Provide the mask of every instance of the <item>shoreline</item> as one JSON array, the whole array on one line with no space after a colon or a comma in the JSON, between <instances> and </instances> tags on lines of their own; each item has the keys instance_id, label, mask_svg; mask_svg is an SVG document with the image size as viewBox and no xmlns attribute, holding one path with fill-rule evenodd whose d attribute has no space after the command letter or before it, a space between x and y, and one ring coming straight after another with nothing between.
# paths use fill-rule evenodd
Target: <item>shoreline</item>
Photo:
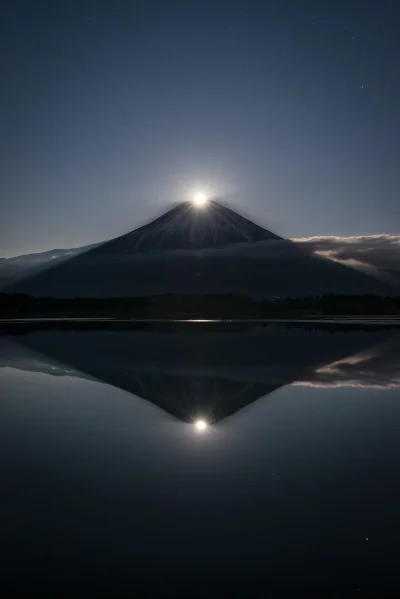
<instances>
[{"instance_id":1,"label":"shoreline","mask_svg":"<svg viewBox=\"0 0 400 599\"><path fill-rule=\"evenodd\" d=\"M139 318L141 319L129 318L95 317L91 318L83 317L62 317L0 318L0 324L20 324L61 323L65 322L78 323L122 324L124 323L131 324L162 323L199 324L205 323L210 324L214 323L223 324L258 324L290 323L319 324L356 324L387 325L400 326L400 316L390 316L382 315L370 316L364 315L356 316L352 315L346 316L327 315L323 317L293 318L289 317L285 318L204 318Z\"/></svg>"}]
</instances>

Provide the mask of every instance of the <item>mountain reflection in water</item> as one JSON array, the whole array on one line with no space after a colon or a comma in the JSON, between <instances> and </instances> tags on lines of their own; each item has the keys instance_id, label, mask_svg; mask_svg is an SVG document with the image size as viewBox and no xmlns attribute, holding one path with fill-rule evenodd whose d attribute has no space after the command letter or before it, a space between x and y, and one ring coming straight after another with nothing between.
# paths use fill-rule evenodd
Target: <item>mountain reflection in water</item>
<instances>
[{"instance_id":1,"label":"mountain reflection in water","mask_svg":"<svg viewBox=\"0 0 400 599\"><path fill-rule=\"evenodd\" d=\"M108 324L100 330L86 325L9 325L0 331L0 469L2 473L1 596L108 597L183 596L298 596L386 596L399 588L398 573L400 435L399 335L395 329L326 326L240 325L191 324L120 327Z\"/></svg>"},{"instance_id":2,"label":"mountain reflection in water","mask_svg":"<svg viewBox=\"0 0 400 599\"><path fill-rule=\"evenodd\" d=\"M55 375L65 374L92 378L124 390L146 400L182 420L191 422L201 417L212 423L218 422L257 400L288 384L316 385L398 385L400 379L399 372L400 335L376 328L344 327L338 329L334 327L273 325L209 325L197 323L157 325L129 330L115 330L112 324L107 323L108 329L87 331L76 325L76 330L41 330L30 324L29 333L6 338L0 346L0 362L16 368L46 372ZM22 332L17 326L14 332Z\"/></svg>"}]
</instances>

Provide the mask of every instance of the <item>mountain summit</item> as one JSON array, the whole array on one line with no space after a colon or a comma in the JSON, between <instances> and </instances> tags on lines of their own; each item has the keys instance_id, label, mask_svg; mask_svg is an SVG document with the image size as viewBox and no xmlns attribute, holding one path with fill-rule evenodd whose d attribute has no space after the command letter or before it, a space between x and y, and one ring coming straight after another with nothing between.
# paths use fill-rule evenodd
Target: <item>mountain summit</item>
<instances>
[{"instance_id":1,"label":"mountain summit","mask_svg":"<svg viewBox=\"0 0 400 599\"><path fill-rule=\"evenodd\" d=\"M163 294L239 294L260 298L314 295L330 293L343 294L371 294L390 295L395 290L388 285L366 274L320 256L274 234L214 201L210 201L200 208L188 202L179 205L148 224L122 236L103 243L67 251L59 250L36 255L4 260L0 266L0 280L8 293L21 293L44 297L100 297L145 296Z\"/></svg>"},{"instance_id":2,"label":"mountain summit","mask_svg":"<svg viewBox=\"0 0 400 599\"><path fill-rule=\"evenodd\" d=\"M127 253L146 252L156 250L163 250L202 249L224 247L239 243L277 240L281 238L257 225L228 208L214 201L209 200L204 206L197 206L191 202L187 202L180 204L150 223L136 230L104 244L103 250L115 253L122 252Z\"/></svg>"}]
</instances>

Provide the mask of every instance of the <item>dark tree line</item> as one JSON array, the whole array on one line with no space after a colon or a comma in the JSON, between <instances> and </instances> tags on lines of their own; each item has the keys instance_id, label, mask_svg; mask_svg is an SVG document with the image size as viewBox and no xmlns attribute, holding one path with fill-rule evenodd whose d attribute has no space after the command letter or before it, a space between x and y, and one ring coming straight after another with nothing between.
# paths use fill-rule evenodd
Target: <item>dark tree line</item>
<instances>
[{"instance_id":1,"label":"dark tree line","mask_svg":"<svg viewBox=\"0 0 400 599\"><path fill-rule=\"evenodd\" d=\"M261 318L298 317L332 315L400 315L400 297L386 297L371 295L356 296L352 295L335 295L307 296L300 298L281 298L265 299L261 301L242 295L229 294L201 295L181 295L167 294L145 297L97 298L37 298L26 295L16 295L0 294L0 316L4 318L55 317L104 317L145 319L150 318Z\"/></svg>"}]
</instances>

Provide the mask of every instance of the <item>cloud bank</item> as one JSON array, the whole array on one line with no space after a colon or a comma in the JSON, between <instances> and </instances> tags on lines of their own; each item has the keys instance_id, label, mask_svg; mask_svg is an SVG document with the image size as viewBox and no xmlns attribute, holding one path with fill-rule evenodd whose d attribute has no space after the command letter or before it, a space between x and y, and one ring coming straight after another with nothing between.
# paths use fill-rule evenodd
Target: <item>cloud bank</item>
<instances>
[{"instance_id":1,"label":"cloud bank","mask_svg":"<svg viewBox=\"0 0 400 599\"><path fill-rule=\"evenodd\" d=\"M306 249L314 251L323 256L346 264L350 266L356 266L377 269L391 273L400 277L400 236L382 234L378 235L351 237L323 236L293 239L292 241Z\"/></svg>"}]
</instances>

